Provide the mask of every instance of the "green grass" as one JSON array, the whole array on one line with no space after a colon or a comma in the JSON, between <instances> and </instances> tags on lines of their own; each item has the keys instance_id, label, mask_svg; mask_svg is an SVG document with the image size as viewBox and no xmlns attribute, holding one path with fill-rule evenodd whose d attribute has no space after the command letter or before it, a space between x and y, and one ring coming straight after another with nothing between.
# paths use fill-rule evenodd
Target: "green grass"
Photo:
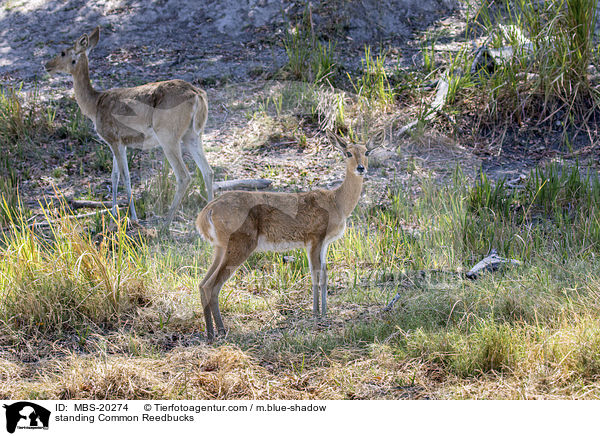
<instances>
[{"instance_id":1,"label":"green grass","mask_svg":"<svg viewBox=\"0 0 600 436\"><path fill-rule=\"evenodd\" d=\"M592 0L565 0L540 3L518 0L502 3L500 7L484 1L477 17L491 39L490 43L493 48L512 47L513 55L498 65L497 69L489 74L485 73L480 76L487 115L498 123L509 121L545 123L561 122L565 129L587 123L596 105L598 95L594 87L590 86L587 68L595 60L597 43L594 37L594 25L596 17L596 2ZM466 72L471 66L465 65Z\"/></svg>"},{"instance_id":2,"label":"green grass","mask_svg":"<svg viewBox=\"0 0 600 436\"><path fill-rule=\"evenodd\" d=\"M330 40L326 43L319 40L316 35L312 20L310 7L308 3L301 20L293 26L290 22L283 40L283 44L289 60L283 69L292 79L316 84L325 83L332 80L336 73L337 67L335 60L335 45Z\"/></svg>"},{"instance_id":3,"label":"green grass","mask_svg":"<svg viewBox=\"0 0 600 436\"><path fill-rule=\"evenodd\" d=\"M436 70L436 52L435 45L437 41L437 38L430 35L429 36L423 40L421 47L421 51L423 58L423 69L425 73L430 73Z\"/></svg>"},{"instance_id":4,"label":"green grass","mask_svg":"<svg viewBox=\"0 0 600 436\"><path fill-rule=\"evenodd\" d=\"M370 46L365 46L365 52L364 57L361 61L362 67L362 74L354 80L350 75L348 76L357 95L369 102L385 108L394 102L394 92L389 82L385 67L386 53L380 53L373 57Z\"/></svg>"},{"instance_id":5,"label":"green grass","mask_svg":"<svg viewBox=\"0 0 600 436\"><path fill-rule=\"evenodd\" d=\"M18 189L19 183L19 178L16 172L12 167L9 162L8 156L4 156L0 161L0 227L8 224L12 215L16 213L19 213L26 216L29 214L25 207L20 202Z\"/></svg>"},{"instance_id":6,"label":"green grass","mask_svg":"<svg viewBox=\"0 0 600 436\"><path fill-rule=\"evenodd\" d=\"M22 142L37 138L52 131L52 127L56 114L53 109L42 104L37 88L32 91L27 99L22 91L22 83L19 87L4 86L0 86L0 145L11 148Z\"/></svg>"},{"instance_id":7,"label":"green grass","mask_svg":"<svg viewBox=\"0 0 600 436\"><path fill-rule=\"evenodd\" d=\"M284 263L282 253L255 253L225 285L220 294L221 308L230 336L214 350L215 354L233 345L251 359L274 364L271 377L249 363L255 382L275 377L279 387L269 395L290 395L295 398L312 392L319 398L379 397L363 391L369 383L416 385L439 398L523 398L517 387L526 379L533 383L529 396L552 398L576 397L595 398L600 392L596 379L600 373L600 325L597 320L600 290L600 271L596 259L600 252L600 189L597 180L580 168L554 165L532 171L520 188L510 188L504 180L495 182L483 177L470 188L458 167L451 182L441 186L423 178L419 196L413 197L392 189L384 206L356 208L344 237L331 246L328 258L330 327L320 328L311 321L310 272L303 251L292 251L293 263ZM47 208L48 217L57 223L43 234L29 229L18 214L12 215L11 230L4 234L0 248L0 321L6 328L2 341L21 345L23 333L38 341L59 341L74 334L79 338L78 347L94 355L102 337L118 334L119 345L133 365L151 365L142 371L151 379L160 375L152 369L170 355L164 338L179 337L190 341L204 329L196 287L211 259L211 249L204 241L142 241L129 235L121 222L112 232L105 228L99 241L90 237L83 226L65 217L65 210ZM493 248L502 255L522 261L521 265L485 275L472 282L461 275ZM171 388L180 382L165 382L170 388L143 395L181 398ZM397 293L400 297L390 312L380 312ZM200 386L187 385L188 396L201 395ZM294 394L287 392L288 376L293 378ZM363 364L369 366L373 378L365 377ZM132 377L131 387L148 382ZM71 396L87 395L74 387ZM306 376L314 380L303 388Z\"/></svg>"}]
</instances>

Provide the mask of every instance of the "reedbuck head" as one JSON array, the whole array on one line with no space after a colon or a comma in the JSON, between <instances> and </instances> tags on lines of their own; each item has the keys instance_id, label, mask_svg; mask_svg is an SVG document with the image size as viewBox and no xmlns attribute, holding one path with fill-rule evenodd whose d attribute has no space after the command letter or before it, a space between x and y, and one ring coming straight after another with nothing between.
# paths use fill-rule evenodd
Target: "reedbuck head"
<instances>
[{"instance_id":1,"label":"reedbuck head","mask_svg":"<svg viewBox=\"0 0 600 436\"><path fill-rule=\"evenodd\" d=\"M64 73L73 75L80 58L83 54L88 55L90 50L95 47L99 39L99 27L96 27L90 35L84 34L76 40L72 47L64 49L52 59L45 64L46 71L51 74L58 73Z\"/></svg>"},{"instance_id":2,"label":"reedbuck head","mask_svg":"<svg viewBox=\"0 0 600 436\"><path fill-rule=\"evenodd\" d=\"M346 160L347 164L347 168L353 170L354 174L361 177L366 175L368 167L368 160L367 158L374 149L378 147L373 145L377 138L374 135L370 140L367 145L359 144L349 143L343 138L333 132L328 130L327 135L331 143L342 153Z\"/></svg>"}]
</instances>

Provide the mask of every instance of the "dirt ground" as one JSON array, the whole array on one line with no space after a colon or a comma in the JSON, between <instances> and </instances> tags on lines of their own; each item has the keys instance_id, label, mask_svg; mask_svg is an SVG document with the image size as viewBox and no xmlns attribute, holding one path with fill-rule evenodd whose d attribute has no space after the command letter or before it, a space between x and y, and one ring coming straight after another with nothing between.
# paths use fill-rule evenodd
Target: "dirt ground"
<instances>
[{"instance_id":1,"label":"dirt ground","mask_svg":"<svg viewBox=\"0 0 600 436\"><path fill-rule=\"evenodd\" d=\"M168 1L141 2L112 0L96 2L71 0L65 1L3 1L0 10L0 78L4 84L22 85L25 91L36 91L42 100L61 106L72 99L72 79L65 76L51 77L43 71L43 63L83 33L101 25L101 40L90 56L90 71L93 84L98 89L135 85L155 80L180 78L200 86L208 92L210 108L204 143L209 161L216 168L217 180L264 177L273 180L275 189L303 189L316 186L329 187L343 177L341 159L323 143L321 132L306 130L306 145L300 148L295 139L264 133L269 127L250 117L262 95L268 97L269 83L287 59L281 38L287 23L296 21L305 11L305 2L267 0L240 2L227 0L218 2ZM418 37L428 26L444 20L457 21L461 13L453 0L410 1L314 2L311 11L316 31L321 35L330 35L336 42L336 60L344 71L357 71L366 44L391 48L388 63L418 64ZM414 165L436 177L451 173L459 162L465 172L475 177L481 162L470 150L444 136L431 132L414 144L409 138L393 138L374 158L377 168L371 171L365 199L376 202L386 194L390 177L399 185L407 181L406 167ZM63 177L50 177L49 173L77 156L66 141L39 145L45 152L44 163L31 167L32 177L22 183L21 190L29 193L29 206L34 208L40 198L53 195L53 183L68 197L100 192L109 199L107 172L82 171L85 162L78 161L67 166ZM163 157L158 153L136 155L140 167L131 169L134 189L141 192L150 174L162 166ZM280 133L286 126L270 126Z\"/></svg>"},{"instance_id":2,"label":"dirt ground","mask_svg":"<svg viewBox=\"0 0 600 436\"><path fill-rule=\"evenodd\" d=\"M306 9L306 2L277 0L226 0L201 2L156 0L151 2L108 0L93 2L82 0L41 0L31 1L3 0L0 4L0 80L7 85L22 85L24 90L37 93L42 100L60 106L72 100L72 80L65 76L51 77L43 71L42 64L83 33L101 26L101 40L90 56L92 82L97 89L141 84L149 81L176 78L187 80L205 89L209 96L209 119L204 138L208 160L216 168L217 180L264 177L273 180L275 189L303 189L318 186L327 188L343 177L340 158L324 144L320 132L305 128L306 144L299 147L297 137L285 135L285 123L271 126L254 117L258 101L268 96L268 86L287 59L282 39L286 26L297 21ZM359 1L312 2L311 9L315 32L336 42L336 61L343 72L358 72L366 44L388 50L387 63L408 66L421 65L421 37L432 29L441 32L438 44L451 50L464 40L464 6L453 0L391 0L383 1ZM394 137L375 156L364 201L380 201L392 182L408 190L412 189L409 179L426 175L445 181L458 164L472 181L481 170L495 177L515 178L526 173L538 163L555 159L589 160L595 154L593 145L571 153L560 150L555 137L532 147L527 138L514 134L514 141L499 148L494 142L474 144L462 139L460 135L447 135L427 126L423 135ZM44 162L30 168L31 176L20 188L28 193L30 208L44 195L53 195L53 183L68 197L100 193L109 199L107 171L89 171L66 140L41 145ZM161 168L163 157L158 153L137 153L138 167L132 169L132 181L136 191L143 191L150 174ZM65 167L64 175L50 177L49 173L70 160L77 160ZM397 118L409 120L409 114L398 114Z\"/></svg>"}]
</instances>

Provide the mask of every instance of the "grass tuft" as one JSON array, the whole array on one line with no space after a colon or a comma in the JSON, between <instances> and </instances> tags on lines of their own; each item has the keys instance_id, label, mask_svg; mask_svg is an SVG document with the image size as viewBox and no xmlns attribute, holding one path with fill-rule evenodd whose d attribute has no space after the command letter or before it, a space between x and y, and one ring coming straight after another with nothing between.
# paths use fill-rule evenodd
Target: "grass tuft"
<instances>
[{"instance_id":1,"label":"grass tuft","mask_svg":"<svg viewBox=\"0 0 600 436\"><path fill-rule=\"evenodd\" d=\"M82 329L87 326L118 322L118 318L132 309L132 301L139 301L139 295L148 293L143 276L145 270L143 253L144 247L127 235L125 221L116 221L117 231L109 231L107 222L101 235L101 242L96 243L77 221L69 217L64 206L55 211L48 205L42 209L50 225L48 236L36 233L18 209L12 211L6 210L10 224L9 230L3 233L0 255L4 260L0 267L0 318L2 322L20 331L57 333Z\"/></svg>"},{"instance_id":2,"label":"grass tuft","mask_svg":"<svg viewBox=\"0 0 600 436\"><path fill-rule=\"evenodd\" d=\"M564 134L571 128L586 127L591 120L596 120L595 109L598 99L597 91L589 84L588 69L595 57L594 27L596 20L597 1L591 0L571 0L544 2L517 1L506 2L501 9L493 9L488 2L484 2L479 14L487 33L492 36L491 43L493 49L512 53L491 72L482 74L482 95L486 95L485 113L491 123L499 124L522 123L552 125L558 123L563 126ZM465 64L465 70L471 68Z\"/></svg>"}]
</instances>

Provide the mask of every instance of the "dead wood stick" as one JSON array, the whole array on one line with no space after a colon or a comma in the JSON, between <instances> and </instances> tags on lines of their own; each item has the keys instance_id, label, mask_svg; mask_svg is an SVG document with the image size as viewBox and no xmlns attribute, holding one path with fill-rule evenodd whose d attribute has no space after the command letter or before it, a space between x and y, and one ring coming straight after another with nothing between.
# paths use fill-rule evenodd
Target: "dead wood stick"
<instances>
[{"instance_id":1,"label":"dead wood stick","mask_svg":"<svg viewBox=\"0 0 600 436\"><path fill-rule=\"evenodd\" d=\"M436 88L436 94L433 101L430 106L427 115L423 119L423 121L428 121L430 120L441 111L446 101L446 99L450 89L449 84L449 79L446 75L437 81ZM396 135L397 137L413 129L417 125L419 120L414 120L409 123L405 125L398 131Z\"/></svg>"},{"instance_id":2,"label":"dead wood stick","mask_svg":"<svg viewBox=\"0 0 600 436\"><path fill-rule=\"evenodd\" d=\"M235 180L231 180L215 182L213 185L215 192L240 189L245 190L257 190L264 189L268 187L272 184L272 181L267 179L237 179Z\"/></svg>"},{"instance_id":3,"label":"dead wood stick","mask_svg":"<svg viewBox=\"0 0 600 436\"><path fill-rule=\"evenodd\" d=\"M73 219L80 219L95 216L98 214L103 214L111 212L108 208L103 210L99 210L92 212L85 213L76 215L69 215L65 217ZM31 228L42 228L49 227L57 223L58 221L45 221L38 223L33 223L28 226Z\"/></svg>"},{"instance_id":4,"label":"dead wood stick","mask_svg":"<svg viewBox=\"0 0 600 436\"><path fill-rule=\"evenodd\" d=\"M71 208L75 210L76 209L86 208L101 209L112 209L112 202L107 202L91 200L85 200L69 199L68 201ZM119 203L118 206L121 207L126 207L129 205L126 203Z\"/></svg>"},{"instance_id":5,"label":"dead wood stick","mask_svg":"<svg viewBox=\"0 0 600 436\"><path fill-rule=\"evenodd\" d=\"M86 218L94 216L98 214L103 214L111 212L108 208L103 210L99 210L92 212L76 215L69 215L65 217L73 219L79 219ZM46 228L56 224L58 220L56 221L50 221L34 222L26 226L30 229L41 228ZM12 229L10 227L4 227L0 229L4 233Z\"/></svg>"}]
</instances>

